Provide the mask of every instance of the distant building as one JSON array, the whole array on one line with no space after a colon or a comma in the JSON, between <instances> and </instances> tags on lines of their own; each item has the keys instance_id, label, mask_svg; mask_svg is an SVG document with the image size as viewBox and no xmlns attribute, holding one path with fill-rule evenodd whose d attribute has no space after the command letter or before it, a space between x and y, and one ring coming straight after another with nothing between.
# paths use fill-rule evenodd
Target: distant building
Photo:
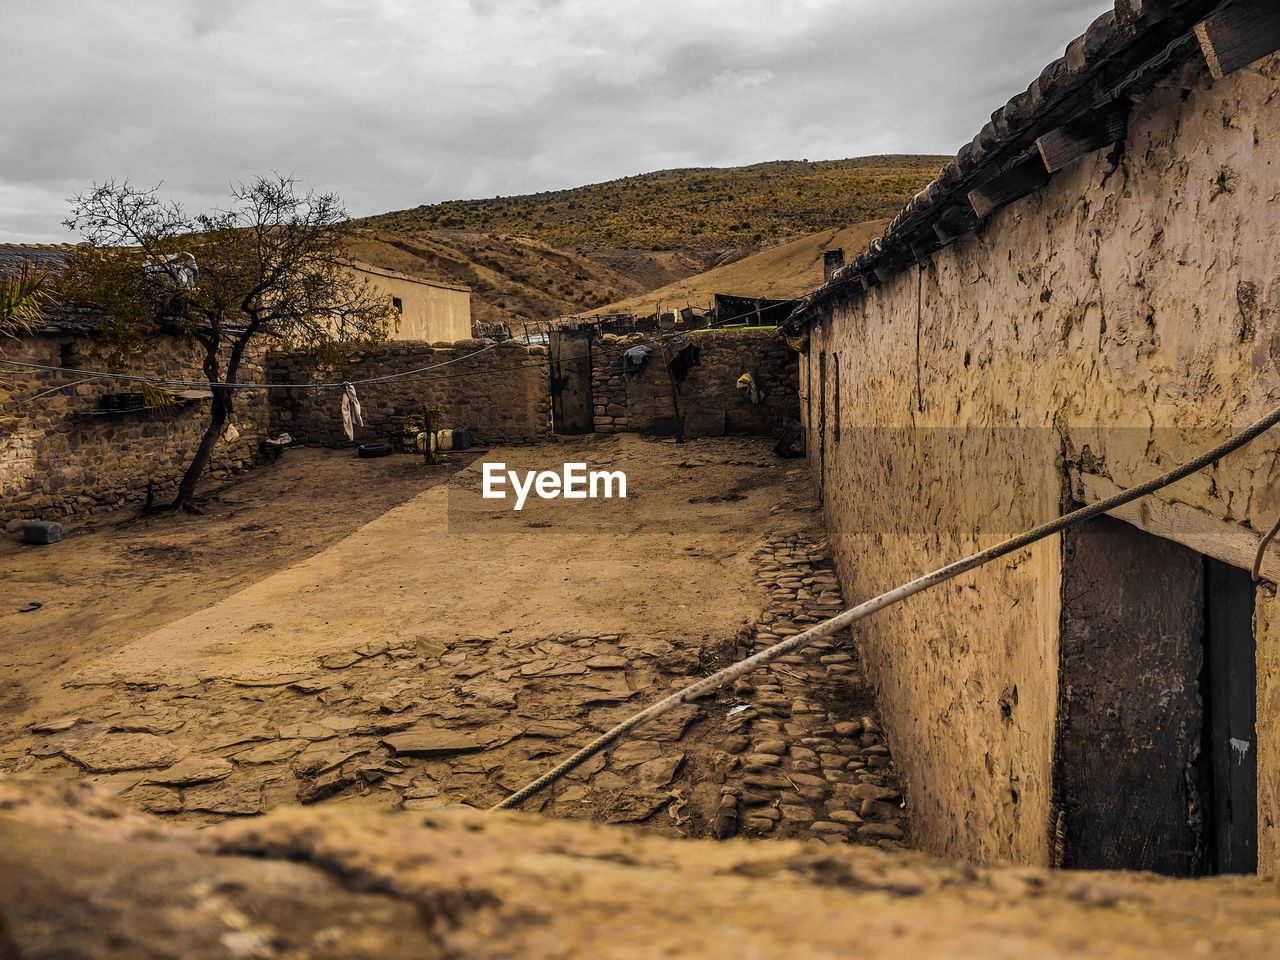
<instances>
[{"instance_id":1,"label":"distant building","mask_svg":"<svg viewBox=\"0 0 1280 960\"><path fill-rule=\"evenodd\" d=\"M391 339L435 342L453 342L471 337L470 287L412 277L379 267L354 262L350 265L362 277L367 278L377 292L391 296L402 317L399 325Z\"/></svg>"}]
</instances>

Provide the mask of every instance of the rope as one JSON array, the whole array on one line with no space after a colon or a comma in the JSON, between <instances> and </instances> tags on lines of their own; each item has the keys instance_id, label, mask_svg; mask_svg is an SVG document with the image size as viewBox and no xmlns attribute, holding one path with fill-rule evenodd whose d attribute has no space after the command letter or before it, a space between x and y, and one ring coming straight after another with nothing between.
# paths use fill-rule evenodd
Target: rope
<instances>
[{"instance_id":1,"label":"rope","mask_svg":"<svg viewBox=\"0 0 1280 960\"><path fill-rule=\"evenodd\" d=\"M546 773L495 805L492 810L513 809L531 796L561 779L564 775L635 728L805 646L814 641L833 634L889 606L1063 530L1138 499L1197 472L1255 439L1280 421L1280 406L1254 424L1188 463L1148 481L1030 529L989 548L952 563L877 596L690 685L622 721Z\"/></svg>"}]
</instances>

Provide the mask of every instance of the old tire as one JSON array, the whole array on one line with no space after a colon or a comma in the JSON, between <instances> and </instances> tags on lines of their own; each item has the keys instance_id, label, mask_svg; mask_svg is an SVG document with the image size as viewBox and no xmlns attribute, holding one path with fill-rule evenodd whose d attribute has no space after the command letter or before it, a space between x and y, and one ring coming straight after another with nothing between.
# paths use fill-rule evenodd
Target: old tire
<instances>
[{"instance_id":1,"label":"old tire","mask_svg":"<svg viewBox=\"0 0 1280 960\"><path fill-rule=\"evenodd\" d=\"M393 452L392 446L388 443L370 443L358 445L357 453L360 458L374 458L387 456Z\"/></svg>"}]
</instances>

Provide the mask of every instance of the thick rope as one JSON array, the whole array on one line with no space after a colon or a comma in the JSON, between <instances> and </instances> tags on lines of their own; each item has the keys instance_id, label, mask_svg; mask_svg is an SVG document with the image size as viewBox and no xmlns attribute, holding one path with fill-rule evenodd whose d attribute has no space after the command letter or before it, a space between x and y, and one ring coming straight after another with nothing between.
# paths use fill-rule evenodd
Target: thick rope
<instances>
[{"instance_id":1,"label":"thick rope","mask_svg":"<svg viewBox=\"0 0 1280 960\"><path fill-rule=\"evenodd\" d=\"M702 696L819 639L831 635L891 605L1068 528L1101 515L1187 477L1235 451L1280 422L1280 406L1255 423L1191 461L1153 479L1035 527L991 547L943 567L875 597L688 686L619 723L549 771L494 806L492 810L513 809L640 725Z\"/></svg>"}]
</instances>

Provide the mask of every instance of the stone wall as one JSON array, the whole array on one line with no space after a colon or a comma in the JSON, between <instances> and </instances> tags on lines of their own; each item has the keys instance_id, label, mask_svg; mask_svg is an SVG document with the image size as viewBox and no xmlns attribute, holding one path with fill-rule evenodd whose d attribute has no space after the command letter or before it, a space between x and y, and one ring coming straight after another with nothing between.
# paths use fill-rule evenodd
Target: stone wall
<instances>
[{"instance_id":1,"label":"stone wall","mask_svg":"<svg viewBox=\"0 0 1280 960\"><path fill-rule=\"evenodd\" d=\"M405 417L422 413L423 407L443 409L438 419L439 426L468 427L475 442L526 441L548 436L551 430L549 373L545 348L507 341L497 344L482 340L464 340L454 343L388 342L364 351L339 364L318 364L308 356L272 351L268 361L270 382L296 384L336 381L356 381L436 366L423 374L356 387L365 425L356 430L356 442L400 441ZM299 443L324 446L343 446L349 443L342 426L339 390L280 387L272 390L272 430L288 432Z\"/></svg>"},{"instance_id":2,"label":"stone wall","mask_svg":"<svg viewBox=\"0 0 1280 960\"><path fill-rule=\"evenodd\" d=\"M592 384L596 433L648 431L656 420L724 412L726 433L768 433L798 415L796 356L773 329L694 330L656 340L648 336L604 336L592 343ZM700 348L700 365L691 367L674 396L664 357L672 359L689 344ZM654 352L647 367L629 382L623 377L622 354L636 345L648 345ZM762 393L761 403L753 406L745 391L736 387L739 376L752 372Z\"/></svg>"},{"instance_id":3,"label":"stone wall","mask_svg":"<svg viewBox=\"0 0 1280 960\"><path fill-rule=\"evenodd\" d=\"M153 484L157 503L171 499L208 423L209 399L157 410L99 413L101 395L140 390L126 382L84 378L71 368L65 375L0 369L0 523L14 530L21 520L66 518L118 507L145 497L148 484ZM233 443L218 442L210 468L215 477L239 472L257 461L267 424L265 396L261 390L237 395L233 421L241 436ZM0 343L6 359L52 366L63 364L63 352L75 355L86 370L103 367L93 356L93 340L88 335L34 336ZM198 351L176 338L160 337L120 372L203 380ZM241 381L261 380L262 364L251 356L242 364Z\"/></svg>"},{"instance_id":4,"label":"stone wall","mask_svg":"<svg viewBox=\"0 0 1280 960\"><path fill-rule=\"evenodd\" d=\"M800 370L811 463L823 488L828 524L845 594L854 601L877 593L1116 487L1128 486L1186 460L1274 406L1280 393L1280 61L1273 56L1216 82L1203 73L1185 95L1174 85L1158 89L1135 108L1122 152L1098 151L1055 176L1046 188L995 213L980 236L956 243L835 309L813 332ZM1063 556L1055 537L878 614L860 633L892 746L903 770L918 839L933 852L987 861L1050 862L1054 824L1053 769ZM1229 563L1248 568L1259 537L1280 515L1280 435L1273 434L1162 493L1123 519ZM1280 874L1280 813L1274 784L1280 780L1280 639L1273 588L1264 584L1257 601L1259 861L1263 873Z\"/></svg>"}]
</instances>

